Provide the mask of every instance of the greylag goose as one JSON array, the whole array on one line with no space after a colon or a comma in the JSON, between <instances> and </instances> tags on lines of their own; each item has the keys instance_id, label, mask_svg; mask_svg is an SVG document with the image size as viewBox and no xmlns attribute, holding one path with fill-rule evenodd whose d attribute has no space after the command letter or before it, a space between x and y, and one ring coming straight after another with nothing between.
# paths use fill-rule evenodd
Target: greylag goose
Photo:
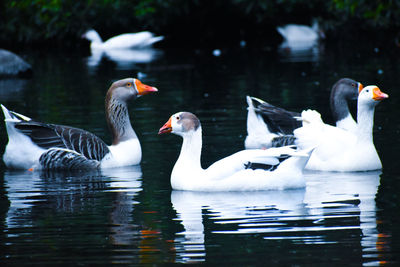
<instances>
[{"instance_id":1,"label":"greylag goose","mask_svg":"<svg viewBox=\"0 0 400 267\"><path fill-rule=\"evenodd\" d=\"M82 169L116 167L140 164L142 154L140 143L131 125L128 112L128 102L148 93L157 92L156 88L143 84L138 79L128 78L113 83L106 94L105 103L106 118L112 134L112 145L109 146L97 136L84 130L68 126L39 122L12 111L1 105L4 115L9 141L6 147L3 159L6 166L11 168L26 169L37 168L42 169Z\"/></svg>"}]
</instances>

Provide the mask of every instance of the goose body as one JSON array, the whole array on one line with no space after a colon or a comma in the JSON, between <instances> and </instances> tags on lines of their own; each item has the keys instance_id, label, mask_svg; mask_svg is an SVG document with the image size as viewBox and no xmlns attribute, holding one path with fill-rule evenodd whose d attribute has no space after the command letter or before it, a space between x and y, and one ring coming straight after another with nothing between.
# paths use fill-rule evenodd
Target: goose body
<instances>
[{"instance_id":1,"label":"goose body","mask_svg":"<svg viewBox=\"0 0 400 267\"><path fill-rule=\"evenodd\" d=\"M149 47L154 43L163 40L164 36L154 36L154 34L148 31L144 31L135 33L127 33L115 36L111 38L104 42L102 40L99 34L95 30L91 29L85 33L82 37L88 39L91 43L91 49L111 50L116 49L144 48Z\"/></svg>"},{"instance_id":2,"label":"goose body","mask_svg":"<svg viewBox=\"0 0 400 267\"><path fill-rule=\"evenodd\" d=\"M315 148L305 169L328 171L367 171L381 169L382 165L379 157L373 142L373 132L374 114L375 106L382 100L388 98L387 94L381 92L379 88L375 86L368 86L360 90L358 99L357 110L357 124L354 130L348 130L328 125L323 122L319 113L312 110L303 111L301 115L303 126L295 130L294 133L298 147L304 149L311 147Z\"/></svg>"},{"instance_id":3,"label":"goose body","mask_svg":"<svg viewBox=\"0 0 400 267\"><path fill-rule=\"evenodd\" d=\"M274 106L258 98L247 96L248 109L247 124L247 136L245 140L245 149L265 148L277 146L288 145L294 144L294 140L293 131L297 128L301 127L303 123L299 120L301 113L289 111L279 107ZM330 96L330 105L334 121L336 121L336 126L343 129L349 130L354 132L357 124L351 114L348 106L349 102L357 99L359 90L363 88L362 84L351 79L347 78L342 78L333 85Z\"/></svg>"},{"instance_id":4,"label":"goose body","mask_svg":"<svg viewBox=\"0 0 400 267\"><path fill-rule=\"evenodd\" d=\"M155 87L148 86L133 78L127 78L113 83L106 94L106 116L109 127L112 133L113 141L112 145L108 145L98 137L91 133L84 130L68 126L52 124L35 121L28 117L9 110L1 104L4 115L9 140L3 156L3 160L7 167L21 169L40 168L47 169L84 169L118 167L139 164L141 160L141 146L136 134L131 125L128 112L128 101L149 93L158 91Z\"/></svg>"},{"instance_id":5,"label":"goose body","mask_svg":"<svg viewBox=\"0 0 400 267\"><path fill-rule=\"evenodd\" d=\"M202 145L202 131L200 122L194 114L187 112L180 112L171 116L167 123L159 130L159 134L168 133L173 133L179 135L184 139L179 157L173 168L171 175L171 185L173 189L181 190L202 191L239 191L260 190L283 189L304 187L305 183L302 172L311 152L297 151L290 147L275 148L267 150L244 150L222 159L214 163L206 169L202 169L200 160Z\"/></svg>"},{"instance_id":6,"label":"goose body","mask_svg":"<svg viewBox=\"0 0 400 267\"><path fill-rule=\"evenodd\" d=\"M1 49L0 50L0 77L22 76L29 76L32 72L32 68L30 64L17 55L7 50Z\"/></svg>"},{"instance_id":7,"label":"goose body","mask_svg":"<svg viewBox=\"0 0 400 267\"><path fill-rule=\"evenodd\" d=\"M289 24L282 26L277 27L277 31L280 33L283 38L285 43L289 46L294 46L312 44L316 43L319 39L322 34L323 38L323 34L320 30L317 22L314 22L312 26L296 24Z\"/></svg>"}]
</instances>

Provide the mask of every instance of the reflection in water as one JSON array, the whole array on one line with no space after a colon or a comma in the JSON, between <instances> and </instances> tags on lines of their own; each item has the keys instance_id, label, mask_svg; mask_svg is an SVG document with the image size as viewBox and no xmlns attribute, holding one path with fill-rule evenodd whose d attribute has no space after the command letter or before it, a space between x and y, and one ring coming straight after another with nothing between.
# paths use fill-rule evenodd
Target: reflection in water
<instances>
[{"instance_id":1,"label":"reflection in water","mask_svg":"<svg viewBox=\"0 0 400 267\"><path fill-rule=\"evenodd\" d=\"M91 246L91 232L109 234L107 239L94 239L94 243L101 240L114 245L123 245L132 244L134 239L139 240L140 232L132 221L132 212L136 203L135 198L142 189L141 184L142 171L140 165L106 170L68 172L26 171L6 171L4 175L4 182L10 206L6 215L5 226L8 230L7 240L17 248L21 246L19 243L23 242L19 236L19 229L34 227L40 227L44 224L47 232L45 236L34 237L38 239L47 238L47 242L58 242L62 240L69 243L76 238L81 240L78 246L86 247ZM106 202L102 204L94 200L99 194L103 194L102 198ZM68 230L54 233L52 223L57 224L56 229L63 229ZM74 225L73 229L69 229L68 225ZM58 225L60 219L63 224ZM84 230L85 237L81 236ZM88 229L87 225L92 225Z\"/></svg>"},{"instance_id":2,"label":"reflection in water","mask_svg":"<svg viewBox=\"0 0 400 267\"><path fill-rule=\"evenodd\" d=\"M159 138L155 132L171 109L196 109L206 118L204 127L213 127L216 131L205 139L205 145L211 149L204 161L209 162L238 150L242 145L246 114L244 99L247 93L256 92L260 97L283 102L294 110L305 105L329 112L325 99L329 97L327 89L338 76L358 77L393 88L397 85L398 62L386 52L371 53L368 47L361 48L349 45L344 47L329 46L320 54L318 64L299 64L283 63L273 55L250 49L227 52L226 57L211 58L185 51L165 50L168 56L162 59L162 67L157 61L134 68L147 74L160 89L160 94L138 104L137 108L147 112L137 112L135 122L145 154L142 164L143 178L118 178L115 169L88 177L76 174L43 178L35 173L1 170L0 179L0 257L1 265L18 265L34 262L40 265L109 265L113 262L123 262L133 266L143 263L159 265L175 261L174 245L180 261L205 260L207 265L257 266L266 259L272 259L271 265L361 265L363 261L373 264L382 259L398 264L399 236L399 171L397 161L398 144L388 145L389 140L398 140L399 125L395 123L398 114L396 89L392 100L381 106L376 123L376 145L382 157L384 169L378 196L378 229L374 228L376 219L374 196L376 189L372 182L380 183L378 175L362 180L363 173L345 178L343 174L306 173L309 187L293 194L301 199L286 200L293 206L279 208L279 201L251 206L239 205L242 211L247 210L245 216L237 214L225 219L219 218L220 213L212 213L211 200L201 200L185 212L180 210L176 200L171 207L170 176L171 160L176 158L179 148L175 138ZM38 63L33 79L2 104L9 106L19 105L22 114L33 114L28 110L37 110L35 117L74 122L107 139L102 126L104 93L97 86L127 75L127 71L115 70L115 64L104 57L96 72L97 76L88 75L86 62L79 55L54 53L39 53L35 58ZM385 66L383 75L375 75L377 66ZM1 141L5 147L7 138L3 125ZM193 225L192 237L183 228ZM233 204L222 201L228 211ZM365 185L364 194L356 196ZM308 74L299 78L301 70ZM323 176L329 176L332 180L325 181ZM322 86L312 86L317 80ZM34 93L36 101L29 101ZM338 56L347 60L336 60ZM372 181L364 185L361 181ZM283 195L292 196L289 191ZM202 202L211 206L202 206ZM192 217L189 211L197 215Z\"/></svg>"},{"instance_id":3,"label":"reflection in water","mask_svg":"<svg viewBox=\"0 0 400 267\"><path fill-rule=\"evenodd\" d=\"M205 260L206 249L205 244L204 215L213 221L213 234L262 234L265 240L287 239L299 244L329 244L332 231L362 230L361 242L363 261L370 261L378 257L376 220L375 195L379 186L380 172L350 173L334 173L306 172L307 186L306 190L292 190L272 192L229 192L215 193L180 191L173 191L171 195L171 202L177 213L177 218L184 227L184 231L177 234L175 241L176 243L178 261L187 262Z\"/></svg>"},{"instance_id":4,"label":"reflection in water","mask_svg":"<svg viewBox=\"0 0 400 267\"><path fill-rule=\"evenodd\" d=\"M279 54L281 57L281 61L286 62L319 62L320 58L320 55L322 47L316 42L305 42L291 43L283 42L278 49Z\"/></svg>"},{"instance_id":5,"label":"reflection in water","mask_svg":"<svg viewBox=\"0 0 400 267\"><path fill-rule=\"evenodd\" d=\"M21 98L24 91L28 84L28 80L24 79L0 79L0 98L3 104L4 101L17 100Z\"/></svg>"},{"instance_id":6,"label":"reflection in water","mask_svg":"<svg viewBox=\"0 0 400 267\"><path fill-rule=\"evenodd\" d=\"M307 188L305 202L309 211L320 223L329 218L338 214L350 214L355 208L359 217L360 225L355 225L351 227L359 227L362 232L361 246L363 251L363 257L370 258L378 257L378 253L377 240L378 236L376 220L376 207L375 198L380 182L381 171L374 171L370 172L344 173L338 173L310 172L307 178ZM336 212L329 212L329 208L334 208ZM339 215L344 217L349 215Z\"/></svg>"},{"instance_id":7,"label":"reflection in water","mask_svg":"<svg viewBox=\"0 0 400 267\"><path fill-rule=\"evenodd\" d=\"M184 262L187 261L205 260L204 233L204 229L202 217L204 209L208 215L210 215L216 224L225 225L236 224L238 229L232 230L223 230L213 231L213 233L256 233L261 232L269 227L280 224L274 220L275 216L295 216L301 213L305 189L298 189L300 190L274 191L240 192L209 192L172 191L171 200L173 207L177 212L177 219L181 221L185 229L183 233L179 233L175 241L177 249L177 258Z\"/></svg>"},{"instance_id":8,"label":"reflection in water","mask_svg":"<svg viewBox=\"0 0 400 267\"><path fill-rule=\"evenodd\" d=\"M163 54L161 50L150 48L144 49L119 49L111 50L93 49L91 50L92 54L91 56L87 58L87 64L90 70L96 70L100 63L103 57L117 64L117 69L122 70L128 70L134 68L136 64L140 64L149 63L159 58Z\"/></svg>"},{"instance_id":9,"label":"reflection in water","mask_svg":"<svg viewBox=\"0 0 400 267\"><path fill-rule=\"evenodd\" d=\"M106 169L102 170L102 174L110 178L113 183L110 183L109 192L116 192L116 196L112 204L112 210L110 214L110 222L112 226L112 235L109 237L113 245L125 245L132 244L135 235L139 235L138 229L135 228L132 219L132 213L134 209L134 204L140 203L136 201L133 198L142 190L141 183L142 172L140 166L131 166L122 168Z\"/></svg>"}]
</instances>

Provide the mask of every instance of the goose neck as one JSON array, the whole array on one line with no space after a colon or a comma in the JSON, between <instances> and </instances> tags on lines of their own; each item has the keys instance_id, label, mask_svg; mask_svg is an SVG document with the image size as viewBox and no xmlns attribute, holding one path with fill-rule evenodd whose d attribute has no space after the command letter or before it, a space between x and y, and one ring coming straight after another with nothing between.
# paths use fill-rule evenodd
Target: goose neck
<instances>
[{"instance_id":1,"label":"goose neck","mask_svg":"<svg viewBox=\"0 0 400 267\"><path fill-rule=\"evenodd\" d=\"M107 122L112 134L112 144L115 145L123 141L126 141L131 139L138 138L131 125L128 111L127 102L112 98L106 99L106 114Z\"/></svg>"},{"instance_id":2,"label":"goose neck","mask_svg":"<svg viewBox=\"0 0 400 267\"><path fill-rule=\"evenodd\" d=\"M202 139L202 131L200 126L197 130L191 131L183 135L183 141L180 153L177 164L183 164L187 166L185 167L201 168L201 161Z\"/></svg>"},{"instance_id":3,"label":"goose neck","mask_svg":"<svg viewBox=\"0 0 400 267\"><path fill-rule=\"evenodd\" d=\"M357 114L358 134L360 139L363 140L371 141L372 143L373 137L373 131L374 117L375 105L372 104L368 105L361 105L359 104L357 110L358 108Z\"/></svg>"},{"instance_id":4,"label":"goose neck","mask_svg":"<svg viewBox=\"0 0 400 267\"><path fill-rule=\"evenodd\" d=\"M350 115L350 111L349 109L347 99L342 95L338 94L331 97L331 103L330 101L331 106L331 110L335 121L339 121L344 119Z\"/></svg>"}]
</instances>

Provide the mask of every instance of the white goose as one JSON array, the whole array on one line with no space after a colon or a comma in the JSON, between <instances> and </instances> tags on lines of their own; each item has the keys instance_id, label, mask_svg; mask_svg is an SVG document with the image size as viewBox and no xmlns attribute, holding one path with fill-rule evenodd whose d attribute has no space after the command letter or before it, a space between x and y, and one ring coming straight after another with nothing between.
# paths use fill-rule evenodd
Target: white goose
<instances>
[{"instance_id":1,"label":"white goose","mask_svg":"<svg viewBox=\"0 0 400 267\"><path fill-rule=\"evenodd\" d=\"M306 151L297 151L290 147L273 148L266 150L244 150L222 159L216 162L206 169L202 169L200 160L202 145L202 131L200 122L194 114L187 112L180 112L171 116L164 126L159 130L159 134L170 133L170 132L183 137L183 143L179 157L173 168L171 176L171 184L173 189L181 190L202 191L231 191L283 189L305 187L305 182L302 172L312 150Z\"/></svg>"},{"instance_id":2,"label":"white goose","mask_svg":"<svg viewBox=\"0 0 400 267\"><path fill-rule=\"evenodd\" d=\"M2 105L9 141L6 147L3 159L7 167L22 169L38 168L49 169L79 169L117 167L140 164L141 158L141 146L136 134L131 125L128 112L128 101L133 100L142 95L158 91L155 87L148 86L133 78L127 78L113 83L107 93L105 101L106 111L106 118L113 137L112 145L108 146L97 136L84 130L67 126L44 123L35 121L23 115L8 110Z\"/></svg>"},{"instance_id":3,"label":"white goose","mask_svg":"<svg viewBox=\"0 0 400 267\"><path fill-rule=\"evenodd\" d=\"M282 108L274 106L258 98L247 96L248 109L247 124L247 136L245 140L245 149L264 148L286 145L290 145L294 144L293 131L303 125L299 119L302 115L296 112L288 111ZM348 130L355 131L357 124L351 114L348 106L349 102L357 99L359 91L363 88L362 84L351 79L347 78L342 78L333 85L330 96L330 105L333 117L337 127Z\"/></svg>"},{"instance_id":4,"label":"white goose","mask_svg":"<svg viewBox=\"0 0 400 267\"><path fill-rule=\"evenodd\" d=\"M382 165L373 142L373 132L374 114L375 106L382 100L388 98L388 95L384 93L376 86L368 86L360 91L358 99L357 112L357 126L355 131L351 131L328 125L322 121L319 113L311 110L303 111L301 117L303 122L303 126L295 130L296 144L303 149L310 147L315 148L306 167L307 169L327 171L365 171L381 169Z\"/></svg>"},{"instance_id":5,"label":"white goose","mask_svg":"<svg viewBox=\"0 0 400 267\"><path fill-rule=\"evenodd\" d=\"M277 31L281 34L284 40L284 44L290 47L295 47L302 46L306 47L315 44L320 38L320 37L324 38L325 37L323 33L319 28L318 22L314 21L311 27L306 25L294 24L289 24L282 26L277 27Z\"/></svg>"},{"instance_id":6,"label":"white goose","mask_svg":"<svg viewBox=\"0 0 400 267\"><path fill-rule=\"evenodd\" d=\"M102 40L99 34L95 30L91 29L82 35L82 37L88 39L91 43L90 45L91 49L97 49L106 50L119 49L142 48L150 47L154 43L161 41L165 37L161 36L155 37L153 33L146 31L135 33L127 33L115 36L111 38L104 42Z\"/></svg>"}]
</instances>

